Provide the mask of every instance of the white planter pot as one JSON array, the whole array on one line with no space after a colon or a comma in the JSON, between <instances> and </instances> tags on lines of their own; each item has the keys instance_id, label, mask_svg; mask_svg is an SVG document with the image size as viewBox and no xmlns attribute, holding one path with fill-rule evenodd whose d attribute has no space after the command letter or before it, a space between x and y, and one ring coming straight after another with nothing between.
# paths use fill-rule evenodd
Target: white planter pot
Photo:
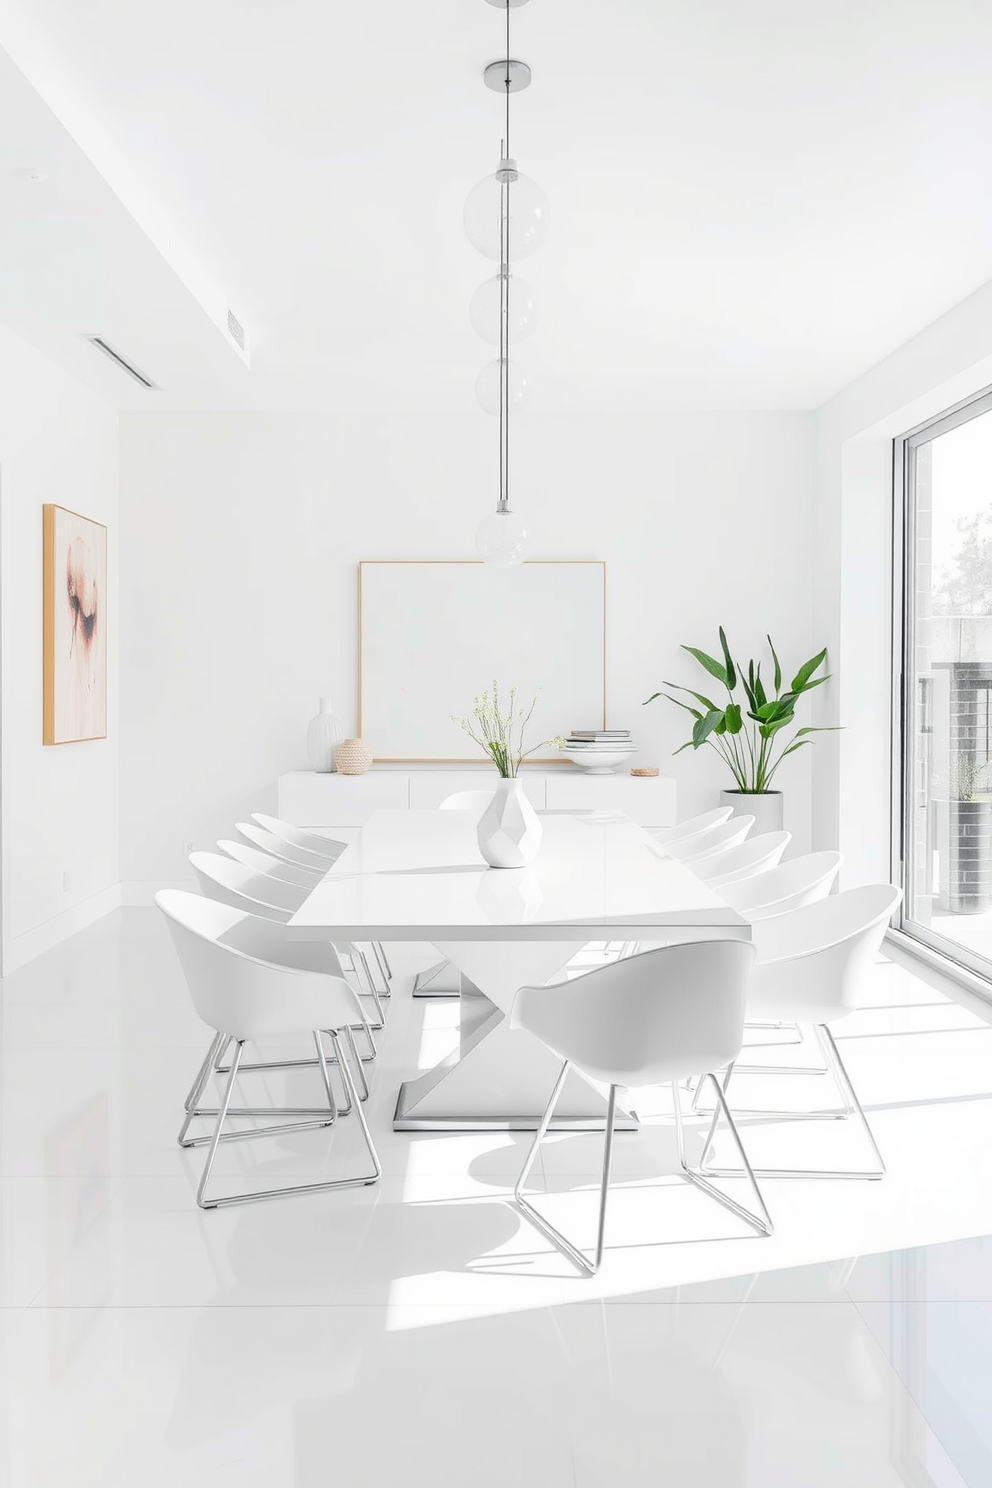
<instances>
[{"instance_id":1,"label":"white planter pot","mask_svg":"<svg viewBox=\"0 0 992 1488\"><path fill-rule=\"evenodd\" d=\"M321 697L319 701L319 712L309 723L307 734L307 752L311 769L318 773L328 773L334 770L334 755L336 747L343 742L344 735L342 726L331 710L331 698Z\"/></svg>"},{"instance_id":2,"label":"white planter pot","mask_svg":"<svg viewBox=\"0 0 992 1488\"><path fill-rule=\"evenodd\" d=\"M532 862L538 852L543 834L543 827L519 780L499 778L494 795L478 823L477 834L479 849L486 862L493 868L521 868Z\"/></svg>"},{"instance_id":3,"label":"white planter pot","mask_svg":"<svg viewBox=\"0 0 992 1488\"><path fill-rule=\"evenodd\" d=\"M746 793L730 790L722 790L720 801L721 806L731 805L735 816L751 815L756 819L748 836L756 836L763 833L783 830L783 793L778 791L762 793Z\"/></svg>"}]
</instances>

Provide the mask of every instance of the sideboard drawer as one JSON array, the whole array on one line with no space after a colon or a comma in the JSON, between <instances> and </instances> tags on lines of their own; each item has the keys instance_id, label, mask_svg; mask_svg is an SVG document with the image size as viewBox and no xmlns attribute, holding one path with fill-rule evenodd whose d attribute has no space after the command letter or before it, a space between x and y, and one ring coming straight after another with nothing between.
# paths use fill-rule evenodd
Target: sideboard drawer
<instances>
[{"instance_id":1,"label":"sideboard drawer","mask_svg":"<svg viewBox=\"0 0 992 1488\"><path fill-rule=\"evenodd\" d=\"M594 775L563 772L547 778L547 809L566 811L608 810L622 812L641 825L662 827L676 824L676 796L675 781L669 777L633 777L629 775Z\"/></svg>"}]
</instances>

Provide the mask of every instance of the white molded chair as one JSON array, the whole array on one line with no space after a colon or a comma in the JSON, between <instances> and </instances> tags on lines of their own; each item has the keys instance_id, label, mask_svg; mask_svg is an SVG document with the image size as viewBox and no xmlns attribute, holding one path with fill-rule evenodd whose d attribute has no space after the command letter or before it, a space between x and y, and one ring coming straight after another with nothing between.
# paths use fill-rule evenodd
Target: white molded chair
<instances>
[{"instance_id":1,"label":"white molded chair","mask_svg":"<svg viewBox=\"0 0 992 1488\"><path fill-rule=\"evenodd\" d=\"M206 852L195 852L188 857L202 893L207 897L263 919L285 926L307 897L308 890L259 874L223 855ZM336 975L342 974L340 956L346 955L355 973L361 972L376 1013L375 1021L369 1021L362 1008L362 1021L353 1029L365 1033L369 1047L368 1061L374 1060L377 1052L372 1032L384 1028L384 1014L366 956L360 946L348 943L338 946L328 941L328 955L321 961L322 942L314 942L315 967ZM303 1060L294 1059L258 1062L241 1066L244 1071L254 1071L293 1068L313 1063L313 1059ZM279 961L278 943L274 943L270 958ZM365 1097L369 1092L363 1071L361 1077ZM218 1058L214 1065L223 1073ZM290 964L295 964L295 957L291 957Z\"/></svg>"},{"instance_id":2,"label":"white molded chair","mask_svg":"<svg viewBox=\"0 0 992 1488\"><path fill-rule=\"evenodd\" d=\"M842 854L835 851L822 851L791 860L755 877L741 879L719 887L720 896L749 922L772 917L826 898L832 887L843 861ZM828 1074L826 1067L738 1064L737 1070L768 1074L787 1072L814 1074ZM801 1029L790 1020L797 1037L775 1040L776 1048L782 1043L803 1043ZM780 1019L768 1023L750 1022L749 1027L769 1027L780 1029L784 1026Z\"/></svg>"},{"instance_id":3,"label":"white molded chair","mask_svg":"<svg viewBox=\"0 0 992 1488\"><path fill-rule=\"evenodd\" d=\"M282 841L291 845L309 852L332 863L345 851L346 843L306 831L282 820L262 813L252 812L252 821Z\"/></svg>"},{"instance_id":4,"label":"white molded chair","mask_svg":"<svg viewBox=\"0 0 992 1488\"><path fill-rule=\"evenodd\" d=\"M771 917L824 899L828 896L842 864L842 854L835 851L821 851L796 858L754 878L745 879L720 887L721 898L750 922Z\"/></svg>"},{"instance_id":5,"label":"white molded chair","mask_svg":"<svg viewBox=\"0 0 992 1488\"><path fill-rule=\"evenodd\" d=\"M702 835L725 823L732 815L733 807L727 806L694 816L669 828L651 828L650 833L656 840L665 844Z\"/></svg>"},{"instance_id":6,"label":"white molded chair","mask_svg":"<svg viewBox=\"0 0 992 1488\"><path fill-rule=\"evenodd\" d=\"M737 845L688 863L688 867L712 887L719 890L740 881L751 879L777 867L791 839L791 834L787 830L760 834Z\"/></svg>"},{"instance_id":7,"label":"white molded chair","mask_svg":"<svg viewBox=\"0 0 992 1488\"><path fill-rule=\"evenodd\" d=\"M309 897L310 890L275 877L260 873L222 854L199 851L189 855L189 861L196 875L201 892L207 896L253 914L286 924ZM346 942L336 947L335 954L346 954L353 963L356 973L360 972L373 1003L378 1020L374 1027L382 1029L384 1015L367 957L359 944Z\"/></svg>"},{"instance_id":8,"label":"white molded chair","mask_svg":"<svg viewBox=\"0 0 992 1488\"><path fill-rule=\"evenodd\" d=\"M743 842L754 824L755 818L750 815L733 817L702 834L662 845L665 851L674 857L689 864Z\"/></svg>"},{"instance_id":9,"label":"white molded chair","mask_svg":"<svg viewBox=\"0 0 992 1488\"><path fill-rule=\"evenodd\" d=\"M273 922L258 919L215 901L175 889L157 893L155 902L165 916L198 1015L216 1032L212 1047L218 1051L233 1040L236 1047L222 1101L215 1113L198 1107L214 1060L206 1060L193 1100L193 1113L217 1115L212 1137L188 1139L189 1113L179 1136L181 1146L210 1145L196 1197L199 1206L206 1209L267 1198L373 1184L382 1171L340 1038L362 1016L356 993L344 978L315 965L311 946L286 942L283 934L278 963L268 953L281 932ZM331 1126L338 1115L321 1033L329 1033L347 1098L345 1114L355 1112L371 1159L373 1172L355 1177L207 1198L206 1191L220 1142ZM247 1041L294 1034L308 1034L313 1040L327 1100L326 1108L278 1108L277 1114L297 1114L305 1120L225 1133L224 1126L235 1112L230 1105ZM295 966L284 959L290 950L297 951Z\"/></svg>"},{"instance_id":10,"label":"white molded chair","mask_svg":"<svg viewBox=\"0 0 992 1488\"><path fill-rule=\"evenodd\" d=\"M202 892L218 901L286 924L309 896L310 889L257 871L223 854L196 850L188 856Z\"/></svg>"},{"instance_id":11,"label":"white molded chair","mask_svg":"<svg viewBox=\"0 0 992 1488\"><path fill-rule=\"evenodd\" d=\"M277 860L309 871L315 875L315 882L323 877L333 865L331 860L288 842L254 822L236 822L236 829L248 843L264 851ZM384 949L380 943L372 942L373 949L385 983L384 995L389 997L389 986L392 976L391 968Z\"/></svg>"},{"instance_id":12,"label":"white molded chair","mask_svg":"<svg viewBox=\"0 0 992 1488\"><path fill-rule=\"evenodd\" d=\"M274 857L263 849L232 840L222 839L216 844L225 855L258 873L303 888L308 894L326 873L326 867L318 870L299 867ZM392 973L384 949L379 942L370 942L382 979L382 985L378 992L384 997L390 997L389 981ZM366 957L361 953L363 974L368 971ZM370 972L367 979L372 980Z\"/></svg>"},{"instance_id":13,"label":"white molded chair","mask_svg":"<svg viewBox=\"0 0 992 1488\"><path fill-rule=\"evenodd\" d=\"M863 998L891 917L902 898L902 890L888 884L855 888L753 924L752 932L757 958L748 993L747 1020L792 1021L814 1025L829 1070L846 1105L843 1111L831 1113L773 1113L784 1119L822 1119L822 1115L857 1116L877 1166L868 1170L754 1169L762 1177L880 1180L885 1175L885 1166L865 1114L833 1038L832 1027L855 1011ZM707 1160L712 1144L712 1131L703 1150L702 1171L730 1177L740 1170L708 1167ZM731 1063L724 1080L725 1091L735 1067Z\"/></svg>"},{"instance_id":14,"label":"white molded chair","mask_svg":"<svg viewBox=\"0 0 992 1488\"><path fill-rule=\"evenodd\" d=\"M413 997L458 997L460 993L460 978L447 960L441 961L424 971L417 973L414 980ZM493 791L464 790L450 794L440 802L439 810L472 811L480 818L493 798Z\"/></svg>"},{"instance_id":15,"label":"white molded chair","mask_svg":"<svg viewBox=\"0 0 992 1488\"><path fill-rule=\"evenodd\" d=\"M216 845L224 854L256 872L311 890L323 876L323 871L295 866L283 860L275 858L260 848L228 839L220 839Z\"/></svg>"},{"instance_id":16,"label":"white molded chair","mask_svg":"<svg viewBox=\"0 0 992 1488\"><path fill-rule=\"evenodd\" d=\"M327 858L291 844L254 822L237 822L236 831L250 844L264 851L283 862L307 869L319 877L324 876L332 865Z\"/></svg>"},{"instance_id":17,"label":"white molded chair","mask_svg":"<svg viewBox=\"0 0 992 1488\"><path fill-rule=\"evenodd\" d=\"M742 1044L747 982L755 955L749 942L712 940L665 947L607 965L567 982L519 989L511 1009L511 1026L528 1030L565 1061L514 1190L515 1200L529 1217L583 1270L592 1275L599 1267L603 1256L617 1089L668 1082L672 1083L679 1159L682 1174L762 1234L770 1234L773 1227L756 1181L750 1180L759 1211L756 1215L708 1183L686 1160L679 1082L695 1074L712 1085L747 1172L748 1161L715 1072L737 1056ZM522 1193L572 1064L589 1079L609 1086L596 1253L592 1261L544 1218Z\"/></svg>"}]
</instances>

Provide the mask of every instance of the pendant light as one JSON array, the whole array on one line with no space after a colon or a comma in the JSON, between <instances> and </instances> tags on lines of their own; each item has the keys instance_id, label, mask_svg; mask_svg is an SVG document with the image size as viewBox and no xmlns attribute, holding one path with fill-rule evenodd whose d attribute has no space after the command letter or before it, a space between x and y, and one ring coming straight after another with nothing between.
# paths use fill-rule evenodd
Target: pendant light
<instances>
[{"instance_id":1,"label":"pendant light","mask_svg":"<svg viewBox=\"0 0 992 1488\"><path fill-rule=\"evenodd\" d=\"M489 88L503 93L505 100L505 130L498 169L479 182L470 193L464 209L464 226L470 242L480 253L498 263L497 275L483 282L471 297L470 320L481 338L499 346L498 359L482 367L476 380L476 395L481 407L499 418L499 494L495 511L483 519L476 532L476 548L484 562L495 567L512 567L524 561L528 536L525 522L509 505L509 413L525 407L531 391L525 371L509 359L509 338L521 339L537 325L537 306L531 286L513 278L511 261L527 256L541 246L547 234L550 212L543 191L532 179L520 173L510 151L510 94L528 87L532 76L527 64L510 58L510 10L528 0L488 0L490 4L506 10L505 57L485 68L484 81Z\"/></svg>"}]
</instances>

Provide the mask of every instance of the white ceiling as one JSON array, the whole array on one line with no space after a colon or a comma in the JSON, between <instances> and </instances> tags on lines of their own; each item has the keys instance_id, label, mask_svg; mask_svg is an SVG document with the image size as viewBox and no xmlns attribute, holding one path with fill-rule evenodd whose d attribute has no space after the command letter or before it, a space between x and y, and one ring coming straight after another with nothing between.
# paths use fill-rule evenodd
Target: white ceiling
<instances>
[{"instance_id":1,"label":"white ceiling","mask_svg":"<svg viewBox=\"0 0 992 1488\"><path fill-rule=\"evenodd\" d=\"M503 11L474 0L0 0L0 41L68 128L65 136L30 89L16 86L8 63L0 76L0 315L76 370L98 359L77 334L101 329L163 386L147 395L102 365L91 373L121 406L167 408L472 409L475 371L493 354L469 329L467 299L490 268L467 244L460 221L466 190L497 161L501 100L482 86L481 67L501 54ZM640 410L664 407L812 408L992 276L992 3L982 0L535 0L512 12L513 51L533 66L534 87L513 100L514 153L551 199L552 238L525 268L541 299L541 326L518 352L535 384L535 410ZM253 344L249 374L183 285L213 286L246 324ZM47 162L50 180L29 186L12 168ZM158 252L123 211L119 196L151 231ZM80 143L118 194L113 195L70 136Z\"/></svg>"}]
</instances>

